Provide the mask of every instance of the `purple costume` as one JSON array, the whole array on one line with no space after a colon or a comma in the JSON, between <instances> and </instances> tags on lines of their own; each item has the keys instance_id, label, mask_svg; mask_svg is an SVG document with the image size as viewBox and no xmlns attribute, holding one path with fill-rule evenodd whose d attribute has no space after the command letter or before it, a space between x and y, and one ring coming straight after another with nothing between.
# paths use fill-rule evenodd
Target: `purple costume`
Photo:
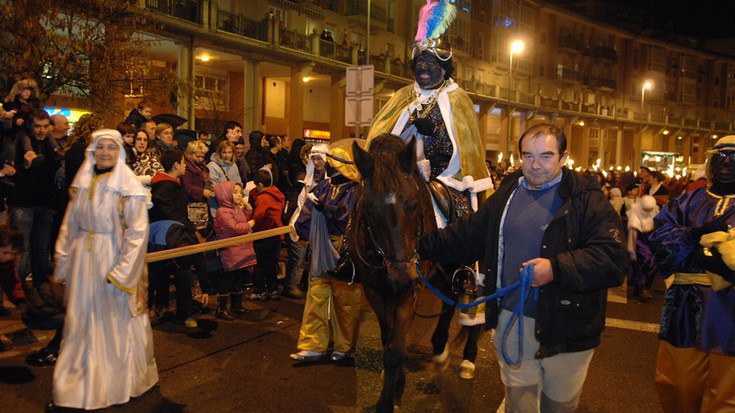
<instances>
[{"instance_id":1,"label":"purple costume","mask_svg":"<svg viewBox=\"0 0 735 413\"><path fill-rule=\"evenodd\" d=\"M678 348L693 347L726 355L735 355L735 292L732 287L714 292L710 286L696 283L675 283L666 290L659 338ZM716 218L723 220L731 226L735 226L735 195L716 195L703 188L699 188L672 201L656 217L656 229L651 235L649 240L654 248L660 272L667 279L676 274L706 274L698 261L695 253L700 243L692 238L689 229L698 227Z\"/></svg>"}]
</instances>

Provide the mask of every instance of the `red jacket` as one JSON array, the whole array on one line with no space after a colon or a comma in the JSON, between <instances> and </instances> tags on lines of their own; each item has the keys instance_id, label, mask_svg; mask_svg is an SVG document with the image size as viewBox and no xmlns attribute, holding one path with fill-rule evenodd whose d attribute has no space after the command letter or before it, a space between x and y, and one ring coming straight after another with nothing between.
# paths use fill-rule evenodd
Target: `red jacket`
<instances>
[{"instance_id":1,"label":"red jacket","mask_svg":"<svg viewBox=\"0 0 735 413\"><path fill-rule=\"evenodd\" d=\"M253 230L255 232L282 227L283 225L281 218L283 212L285 208L285 197L278 188L274 186L270 186L260 192L256 189L252 189L249 194L249 201L254 207L253 218L255 222ZM281 240L284 237L280 236Z\"/></svg>"},{"instance_id":2,"label":"red jacket","mask_svg":"<svg viewBox=\"0 0 735 413\"><path fill-rule=\"evenodd\" d=\"M233 190L235 182L225 181L215 186L214 191L219 207L217 210L214 225L214 229L218 239L223 239L247 234L253 232L248 222L252 215L252 212L235 206L233 202ZM225 248L220 251L220 256L223 266L226 271L230 271L255 265L257 264L256 256L254 251L252 242L244 243Z\"/></svg>"}]
</instances>

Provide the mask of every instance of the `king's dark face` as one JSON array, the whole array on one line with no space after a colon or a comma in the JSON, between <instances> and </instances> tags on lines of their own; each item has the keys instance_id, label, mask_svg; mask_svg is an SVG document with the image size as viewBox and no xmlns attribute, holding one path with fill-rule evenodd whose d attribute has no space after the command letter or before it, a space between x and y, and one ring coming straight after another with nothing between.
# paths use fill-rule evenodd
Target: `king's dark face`
<instances>
[{"instance_id":1,"label":"king's dark face","mask_svg":"<svg viewBox=\"0 0 735 413\"><path fill-rule=\"evenodd\" d=\"M416 59L414 73L417 84L423 89L436 89L443 83L445 71L440 65L438 58L428 51L423 51Z\"/></svg>"},{"instance_id":2,"label":"king's dark face","mask_svg":"<svg viewBox=\"0 0 735 413\"><path fill-rule=\"evenodd\" d=\"M713 183L726 184L731 184L735 183L735 150L724 150L716 152L712 156L712 161L710 167L710 172Z\"/></svg>"}]
</instances>

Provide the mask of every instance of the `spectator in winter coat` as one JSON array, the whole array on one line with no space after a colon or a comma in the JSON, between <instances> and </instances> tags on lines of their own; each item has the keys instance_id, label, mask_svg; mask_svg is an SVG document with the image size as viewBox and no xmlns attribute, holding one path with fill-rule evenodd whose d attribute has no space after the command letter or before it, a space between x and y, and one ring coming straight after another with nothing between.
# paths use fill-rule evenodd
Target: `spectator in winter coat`
<instances>
[{"instance_id":1,"label":"spectator in winter coat","mask_svg":"<svg viewBox=\"0 0 735 413\"><path fill-rule=\"evenodd\" d=\"M224 272L217 277L213 282L216 286L218 301L216 317L228 321L233 319L231 313L237 315L246 312L242 306L242 290L244 282L250 270L257 262L252 241L224 248L219 252ZM215 219L214 228L217 238L222 239L243 235L251 233L254 222L251 218L253 213L251 206L243 201L243 189L242 184L228 181L217 184L214 188L215 196L219 205ZM228 296L232 302L229 312L227 306Z\"/></svg>"},{"instance_id":2,"label":"spectator in winter coat","mask_svg":"<svg viewBox=\"0 0 735 413\"><path fill-rule=\"evenodd\" d=\"M254 222L253 228L255 232L282 227L282 213L285 207L285 197L273 184L271 173L266 169L261 169L254 177L255 188L249 193L249 200L254 210L253 218ZM256 253L258 264L253 277L254 292L247 298L264 301L270 298L276 300L281 298L277 286L277 267L281 241L281 235L258 240L254 242L254 248Z\"/></svg>"},{"instance_id":3,"label":"spectator in winter coat","mask_svg":"<svg viewBox=\"0 0 735 413\"><path fill-rule=\"evenodd\" d=\"M250 148L245 155L245 158L250 168L250 171L255 172L260 170L265 164L264 158L267 144L264 133L260 131L254 131L250 133L249 138Z\"/></svg>"}]
</instances>

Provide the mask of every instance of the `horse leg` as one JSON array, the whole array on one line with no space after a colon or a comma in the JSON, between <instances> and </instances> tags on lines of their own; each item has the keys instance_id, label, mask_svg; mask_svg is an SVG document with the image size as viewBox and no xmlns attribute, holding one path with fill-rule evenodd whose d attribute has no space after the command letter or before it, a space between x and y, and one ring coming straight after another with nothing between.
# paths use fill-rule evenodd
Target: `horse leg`
<instances>
[{"instance_id":1,"label":"horse leg","mask_svg":"<svg viewBox=\"0 0 735 413\"><path fill-rule=\"evenodd\" d=\"M384 319L380 319L382 341L384 346L383 361L384 368L383 387L376 409L378 413L392 413L395 405L399 405L405 384L405 374L402 364L405 357L405 344L407 331L413 316L413 309L411 301L411 294L403 294L398 301L387 306Z\"/></svg>"},{"instance_id":2,"label":"horse leg","mask_svg":"<svg viewBox=\"0 0 735 413\"><path fill-rule=\"evenodd\" d=\"M442 302L442 309L434 332L431 339L433 350L432 362L438 367L442 369L447 367L448 363L449 348L448 343L450 325L454 314L453 308L446 303Z\"/></svg>"},{"instance_id":3,"label":"horse leg","mask_svg":"<svg viewBox=\"0 0 735 413\"><path fill-rule=\"evenodd\" d=\"M459 376L464 379L472 379L474 376L476 358L478 349L477 344L483 325L482 323L477 325L469 326L463 326L464 329L467 329L467 341L464 348L463 356L463 360L460 366Z\"/></svg>"}]
</instances>

